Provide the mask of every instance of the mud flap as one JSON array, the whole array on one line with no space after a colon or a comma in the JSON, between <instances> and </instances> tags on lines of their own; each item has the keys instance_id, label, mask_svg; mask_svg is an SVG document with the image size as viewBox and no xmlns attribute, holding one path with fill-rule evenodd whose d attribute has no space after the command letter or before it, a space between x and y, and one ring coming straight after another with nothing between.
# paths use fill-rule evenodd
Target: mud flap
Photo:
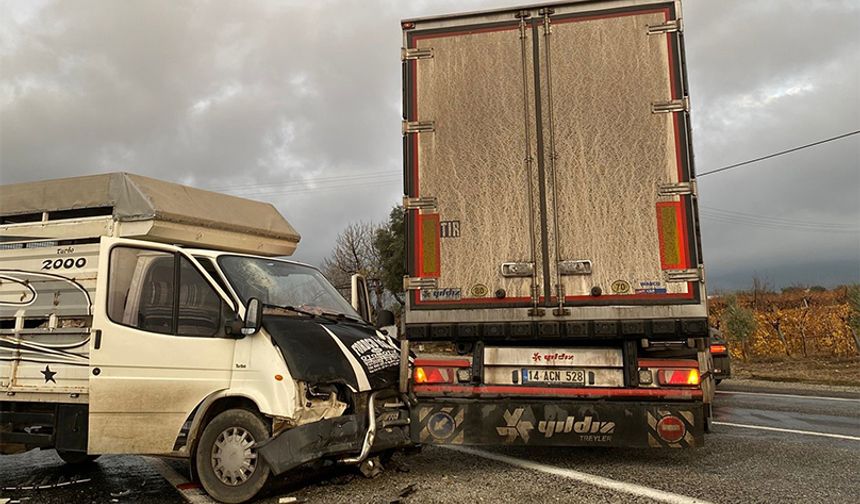
<instances>
[{"instance_id":1,"label":"mud flap","mask_svg":"<svg viewBox=\"0 0 860 504\"><path fill-rule=\"evenodd\" d=\"M412 410L412 442L427 444L488 445L616 446L621 447L667 447L676 448L702 446L704 441L704 408L702 403L652 403L536 402L509 400L492 401L423 401ZM658 434L658 424L666 416L677 428L683 428L683 434L678 441L668 442Z\"/></svg>"}]
</instances>

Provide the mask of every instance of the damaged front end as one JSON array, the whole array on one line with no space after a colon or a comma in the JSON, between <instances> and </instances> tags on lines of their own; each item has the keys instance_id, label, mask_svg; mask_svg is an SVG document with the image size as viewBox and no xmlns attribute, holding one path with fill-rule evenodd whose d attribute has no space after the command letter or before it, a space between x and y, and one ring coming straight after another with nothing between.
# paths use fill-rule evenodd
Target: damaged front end
<instances>
[{"instance_id":1,"label":"damaged front end","mask_svg":"<svg viewBox=\"0 0 860 504\"><path fill-rule=\"evenodd\" d=\"M408 407L394 389L356 394L353 412L336 417L321 419L290 428L284 428L275 432L271 438L257 445L258 452L268 465L273 474L278 475L309 462L327 459L346 464L360 464L371 454L411 446L409 427L410 415Z\"/></svg>"}]
</instances>

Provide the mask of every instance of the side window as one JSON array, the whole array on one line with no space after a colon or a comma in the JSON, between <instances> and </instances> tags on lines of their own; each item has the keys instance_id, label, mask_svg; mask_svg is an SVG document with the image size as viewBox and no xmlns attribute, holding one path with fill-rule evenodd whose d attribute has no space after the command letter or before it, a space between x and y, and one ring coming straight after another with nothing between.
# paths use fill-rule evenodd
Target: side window
<instances>
[{"instance_id":1,"label":"side window","mask_svg":"<svg viewBox=\"0 0 860 504\"><path fill-rule=\"evenodd\" d=\"M180 284L178 310L178 334L186 336L212 336L218 333L221 325L221 299L207 281L185 257L180 257Z\"/></svg>"},{"instance_id":2,"label":"side window","mask_svg":"<svg viewBox=\"0 0 860 504\"><path fill-rule=\"evenodd\" d=\"M108 316L114 322L152 332L167 334L173 333L175 291L174 286L174 254L164 252L126 247L117 247L111 250L108 295Z\"/></svg>"},{"instance_id":3,"label":"side window","mask_svg":"<svg viewBox=\"0 0 860 504\"><path fill-rule=\"evenodd\" d=\"M186 258L171 253L127 247L116 247L111 250L108 293L108 316L113 322L147 331L164 334L175 334L183 336L213 336L218 334L223 326L221 299L204 278Z\"/></svg>"}]
</instances>

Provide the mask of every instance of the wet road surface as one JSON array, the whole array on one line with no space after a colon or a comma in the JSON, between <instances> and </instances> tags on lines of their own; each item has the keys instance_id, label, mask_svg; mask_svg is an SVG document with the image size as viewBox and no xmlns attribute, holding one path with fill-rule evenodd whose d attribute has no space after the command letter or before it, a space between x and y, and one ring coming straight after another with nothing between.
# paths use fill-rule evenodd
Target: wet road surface
<instances>
[{"instance_id":1,"label":"wet road surface","mask_svg":"<svg viewBox=\"0 0 860 504\"><path fill-rule=\"evenodd\" d=\"M347 467L312 467L277 481L257 502L275 504L281 496L293 496L311 503L387 503L399 501L406 503L507 502L704 502L727 503L766 502L857 502L860 467L860 393L846 392L757 389L725 382L716 397L714 432L706 436L706 446L691 450L643 450L580 448L497 448L457 450L426 446L420 453L407 456L398 455L380 476L368 480ZM174 475L172 484L160 475L158 467L143 457L109 456L81 469L66 468L52 451L35 451L25 454L0 457L0 497L28 502L133 502L180 503L186 500L174 487L187 477L187 463L169 460L158 466ZM191 485L181 485L188 496L201 503L209 500Z\"/></svg>"}]
</instances>

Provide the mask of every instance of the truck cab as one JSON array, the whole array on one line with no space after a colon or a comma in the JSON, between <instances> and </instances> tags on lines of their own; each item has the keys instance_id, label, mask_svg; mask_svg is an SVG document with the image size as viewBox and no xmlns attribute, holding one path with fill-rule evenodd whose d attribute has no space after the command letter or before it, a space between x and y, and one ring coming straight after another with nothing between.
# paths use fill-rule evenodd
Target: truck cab
<instances>
[{"instance_id":1,"label":"truck cab","mask_svg":"<svg viewBox=\"0 0 860 504\"><path fill-rule=\"evenodd\" d=\"M56 448L62 459L79 464L102 454L147 454L189 458L193 473L210 495L223 502L241 502L252 498L270 478L308 462L324 459L358 465L373 453L409 445L408 410L397 389L399 350L395 342L370 324L362 278L355 278L357 294L363 294L364 303L349 304L315 267L274 257L293 252L299 235L268 205L124 174L4 186L3 195L26 194L34 201L41 194L75 193L82 184L104 189L102 215L80 217L83 210L64 208L64 197L40 204L38 221L22 212L40 202L2 206L4 247L0 252L0 363L2 451L9 454L35 447ZM228 220L206 222L191 215L168 217L161 202L182 195L187 209L231 205L239 218L254 215L251 224L267 220L266 229L257 228L255 244L250 228L239 234ZM143 223L128 216L141 213L128 199L128 192L142 194L151 211ZM106 234L86 237L92 229L104 229ZM167 242L164 230L175 226Z\"/></svg>"}]
</instances>

